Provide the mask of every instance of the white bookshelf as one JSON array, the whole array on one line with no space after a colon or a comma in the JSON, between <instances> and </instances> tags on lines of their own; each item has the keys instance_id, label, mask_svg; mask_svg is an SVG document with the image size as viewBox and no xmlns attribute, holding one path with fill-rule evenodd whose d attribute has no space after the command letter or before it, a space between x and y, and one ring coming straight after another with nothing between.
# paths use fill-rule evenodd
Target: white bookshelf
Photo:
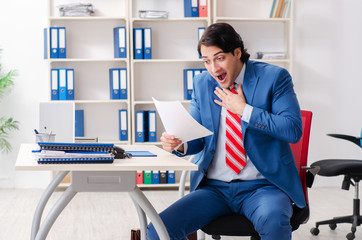
<instances>
[{"instance_id":1,"label":"white bookshelf","mask_svg":"<svg viewBox=\"0 0 362 240\"><path fill-rule=\"evenodd\" d=\"M126 58L114 58L113 27L126 26L126 44L127 52L129 49L129 31L128 0L92 0L95 12L91 17L64 17L59 15L57 6L63 4L75 2L71 0L48 0L48 28L52 26L59 26L66 27L66 44L67 58L49 58L49 48L48 51L48 65L49 73L48 90L50 87L50 68L74 68L74 83L75 103L76 109L84 109L84 128L85 137L98 137L100 142L109 142L127 144L131 142L131 135L130 131L128 141L119 141L119 109L127 109L128 113L128 129L131 129L131 112L130 69L129 56ZM127 68L128 100L110 100L109 71L110 68ZM50 90L49 91L49 101L50 99Z\"/></svg>"},{"instance_id":2,"label":"white bookshelf","mask_svg":"<svg viewBox=\"0 0 362 240\"><path fill-rule=\"evenodd\" d=\"M226 22L232 25L241 36L247 49L251 56L251 59L266 62L286 68L292 75L293 67L293 16L294 0L290 0L290 6L288 11L286 17L276 18L270 18L270 13L272 8L273 0L229 0L225 1L221 0L213 0L213 23L220 22ZM255 58L257 51L276 52L284 52L286 55L285 59L264 60Z\"/></svg>"}]
</instances>

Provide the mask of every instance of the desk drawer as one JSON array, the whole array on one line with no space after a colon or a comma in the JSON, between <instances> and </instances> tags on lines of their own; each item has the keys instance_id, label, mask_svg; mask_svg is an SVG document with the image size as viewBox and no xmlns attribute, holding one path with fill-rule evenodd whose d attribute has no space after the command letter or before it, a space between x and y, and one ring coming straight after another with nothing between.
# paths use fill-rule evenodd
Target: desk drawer
<instances>
[{"instance_id":1,"label":"desk drawer","mask_svg":"<svg viewBox=\"0 0 362 240\"><path fill-rule=\"evenodd\" d=\"M76 171L72 172L71 181L73 189L78 192L109 192L132 191L136 186L136 171L115 171L105 172L99 171L101 172L95 171Z\"/></svg>"}]
</instances>

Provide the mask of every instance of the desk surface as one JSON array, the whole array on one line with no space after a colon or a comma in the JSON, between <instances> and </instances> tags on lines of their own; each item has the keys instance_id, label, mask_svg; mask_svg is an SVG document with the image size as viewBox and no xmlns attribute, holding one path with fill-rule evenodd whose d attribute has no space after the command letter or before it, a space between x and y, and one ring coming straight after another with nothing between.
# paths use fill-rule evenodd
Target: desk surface
<instances>
[{"instance_id":1,"label":"desk surface","mask_svg":"<svg viewBox=\"0 0 362 240\"><path fill-rule=\"evenodd\" d=\"M134 157L130 159L117 159L111 164L38 164L32 152L38 146L35 144L22 144L20 148L15 166L15 170L24 170L39 171L43 170L60 171L119 171L164 170L197 170L198 166L172 154L154 145L118 145L128 151L149 151L157 155L157 157Z\"/></svg>"}]
</instances>

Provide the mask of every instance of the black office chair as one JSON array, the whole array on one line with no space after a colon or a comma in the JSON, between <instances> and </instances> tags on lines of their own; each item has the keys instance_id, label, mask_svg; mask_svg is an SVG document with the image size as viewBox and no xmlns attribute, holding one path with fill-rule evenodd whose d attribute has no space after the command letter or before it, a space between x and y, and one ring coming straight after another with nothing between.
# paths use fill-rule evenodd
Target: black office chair
<instances>
[{"instance_id":1,"label":"black office chair","mask_svg":"<svg viewBox=\"0 0 362 240\"><path fill-rule=\"evenodd\" d=\"M333 176L344 175L344 179L341 188L345 190L349 190L350 184L354 186L355 195L353 201L353 215L340 217L336 217L332 219L318 222L316 222L316 226L309 231L314 235L319 235L319 226L328 224L331 230L336 229L338 223L352 223L351 232L346 235L347 240L353 240L355 237L356 227L362 224L362 218L360 214L360 200L358 195L359 187L359 182L362 178L362 160L342 159L327 159L314 162L311 166L316 166L320 167L319 175L328 177ZM328 134L329 136L346 140L351 141L362 149L362 142L361 137L355 137L347 135L335 134Z\"/></svg>"}]
</instances>

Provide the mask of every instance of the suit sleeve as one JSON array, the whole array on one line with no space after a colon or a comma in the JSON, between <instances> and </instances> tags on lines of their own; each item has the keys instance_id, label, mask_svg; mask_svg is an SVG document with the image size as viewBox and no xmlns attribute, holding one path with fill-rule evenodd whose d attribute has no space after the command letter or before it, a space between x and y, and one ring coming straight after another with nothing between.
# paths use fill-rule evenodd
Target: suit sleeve
<instances>
[{"instance_id":1,"label":"suit sleeve","mask_svg":"<svg viewBox=\"0 0 362 240\"><path fill-rule=\"evenodd\" d=\"M300 108L296 95L294 91L291 77L285 69L281 69L275 76L271 89L270 100L270 105L269 109L258 108L253 106L253 110L247 127L250 131L252 129L271 136L277 139L291 143L295 143L298 142L302 135L302 124Z\"/></svg>"}]
</instances>

